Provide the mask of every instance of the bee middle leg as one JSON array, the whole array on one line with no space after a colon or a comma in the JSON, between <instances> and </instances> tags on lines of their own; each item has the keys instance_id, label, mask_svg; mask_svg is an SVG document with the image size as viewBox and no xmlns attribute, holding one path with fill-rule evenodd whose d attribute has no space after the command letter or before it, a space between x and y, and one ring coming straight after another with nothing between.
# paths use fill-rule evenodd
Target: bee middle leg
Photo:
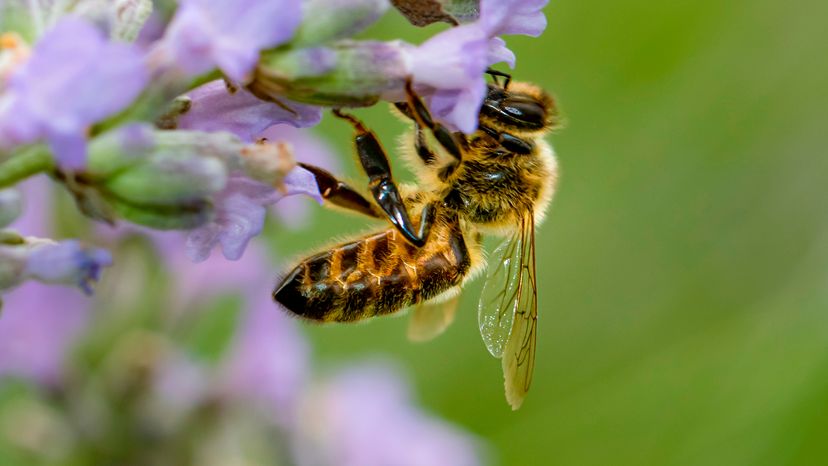
<instances>
[{"instance_id":1,"label":"bee middle leg","mask_svg":"<svg viewBox=\"0 0 828 466\"><path fill-rule=\"evenodd\" d=\"M384 150L373 132L367 129L362 122L352 115L334 108L333 112L337 117L347 120L356 130L355 142L357 154L362 168L369 178L369 188L376 202L383 211L388 219L409 242L418 247L422 247L425 243L434 219L433 211L435 206L429 204L424 207L420 219L420 224L416 231L413 223L409 216L402 197L392 176L388 158Z\"/></svg>"}]
</instances>

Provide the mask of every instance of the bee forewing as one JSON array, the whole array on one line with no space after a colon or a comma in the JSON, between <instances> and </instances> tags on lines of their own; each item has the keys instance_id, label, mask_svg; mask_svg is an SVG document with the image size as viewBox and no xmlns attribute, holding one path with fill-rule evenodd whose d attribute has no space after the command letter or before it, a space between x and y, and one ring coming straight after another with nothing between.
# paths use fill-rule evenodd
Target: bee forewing
<instances>
[{"instance_id":1,"label":"bee forewing","mask_svg":"<svg viewBox=\"0 0 828 466\"><path fill-rule=\"evenodd\" d=\"M521 236L519 232L503 241L492 253L486 279L478 306L478 320L480 332L486 347L493 356L500 357L512 331L514 314L516 309L518 288L520 280L521 244Z\"/></svg>"},{"instance_id":2,"label":"bee forewing","mask_svg":"<svg viewBox=\"0 0 828 466\"><path fill-rule=\"evenodd\" d=\"M502 365L504 374L506 398L514 411L520 407L531 384L534 366L535 358L537 323L537 290L534 245L534 223L531 218L523 220L520 260L520 269L513 325L502 356Z\"/></svg>"}]
</instances>

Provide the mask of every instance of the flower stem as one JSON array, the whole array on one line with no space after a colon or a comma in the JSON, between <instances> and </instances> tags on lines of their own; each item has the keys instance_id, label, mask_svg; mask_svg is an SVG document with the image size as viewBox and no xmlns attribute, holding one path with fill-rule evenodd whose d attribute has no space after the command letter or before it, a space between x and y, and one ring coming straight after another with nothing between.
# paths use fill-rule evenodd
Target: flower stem
<instances>
[{"instance_id":1,"label":"flower stem","mask_svg":"<svg viewBox=\"0 0 828 466\"><path fill-rule=\"evenodd\" d=\"M39 144L36 145L26 146L15 152L6 160L0 164L0 189L10 187L16 184L20 181L36 174L51 170L55 167L53 158L47 146Z\"/></svg>"}]
</instances>

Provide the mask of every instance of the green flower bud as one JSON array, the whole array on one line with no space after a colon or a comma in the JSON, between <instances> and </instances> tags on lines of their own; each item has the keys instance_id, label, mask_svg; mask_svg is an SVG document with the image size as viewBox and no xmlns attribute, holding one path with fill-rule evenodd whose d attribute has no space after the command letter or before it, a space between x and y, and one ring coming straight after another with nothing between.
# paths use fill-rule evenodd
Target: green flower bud
<instances>
[{"instance_id":1,"label":"green flower bud","mask_svg":"<svg viewBox=\"0 0 828 466\"><path fill-rule=\"evenodd\" d=\"M66 177L63 181L75 197L82 210L91 217L111 222L120 217L135 223L159 229L189 229L203 224L213 216L211 197L225 187L229 171L241 166L243 143L229 133L206 133L195 131L167 131L155 130L146 125L128 125L97 137L91 142L86 172L74 178Z\"/></svg>"},{"instance_id":2,"label":"green flower bud","mask_svg":"<svg viewBox=\"0 0 828 466\"><path fill-rule=\"evenodd\" d=\"M0 190L0 228L8 225L20 215L21 211L21 197L19 191L12 189Z\"/></svg>"},{"instance_id":3,"label":"green flower bud","mask_svg":"<svg viewBox=\"0 0 828 466\"><path fill-rule=\"evenodd\" d=\"M329 46L292 50L274 50L263 54L253 80L248 86L249 90L260 97L278 99L284 97L296 101L318 105L333 106L368 106L377 102L384 93L401 88L406 76L406 52L407 44L397 42L349 41L335 42Z\"/></svg>"},{"instance_id":4,"label":"green flower bud","mask_svg":"<svg viewBox=\"0 0 828 466\"><path fill-rule=\"evenodd\" d=\"M173 205L195 201L205 198L223 188L226 181L226 170L221 161L211 157L204 157L192 152L171 152L153 153L147 160L106 180L103 184L106 191L132 204Z\"/></svg>"},{"instance_id":5,"label":"green flower bud","mask_svg":"<svg viewBox=\"0 0 828 466\"><path fill-rule=\"evenodd\" d=\"M292 42L293 47L305 47L335 40L351 37L363 30L372 24L387 11L389 4L387 0L339 0L335 1L327 0L308 0L302 3L304 19Z\"/></svg>"},{"instance_id":6,"label":"green flower bud","mask_svg":"<svg viewBox=\"0 0 828 466\"><path fill-rule=\"evenodd\" d=\"M161 230L189 230L203 225L212 219L214 214L213 206L209 200L200 200L171 206L157 205L137 205L118 199L110 199L111 207L122 218L133 223Z\"/></svg>"}]
</instances>

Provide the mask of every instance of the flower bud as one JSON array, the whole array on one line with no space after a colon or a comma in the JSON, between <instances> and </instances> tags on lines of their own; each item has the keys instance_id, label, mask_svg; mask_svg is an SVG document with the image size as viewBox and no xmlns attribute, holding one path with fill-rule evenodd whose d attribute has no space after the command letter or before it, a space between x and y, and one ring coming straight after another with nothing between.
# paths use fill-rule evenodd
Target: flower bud
<instances>
[{"instance_id":1,"label":"flower bud","mask_svg":"<svg viewBox=\"0 0 828 466\"><path fill-rule=\"evenodd\" d=\"M409 45L399 42L351 41L340 41L329 46L312 48L270 51L263 54L253 80L248 87L255 95L266 98L286 97L293 100L317 105L336 106L368 106L376 102L385 92L402 88L408 68L406 50Z\"/></svg>"},{"instance_id":2,"label":"flower bud","mask_svg":"<svg viewBox=\"0 0 828 466\"><path fill-rule=\"evenodd\" d=\"M389 4L387 0L308 0L303 2L303 21L296 35L291 43L295 47L304 47L340 39L351 37L371 25L387 11Z\"/></svg>"},{"instance_id":3,"label":"flower bud","mask_svg":"<svg viewBox=\"0 0 828 466\"><path fill-rule=\"evenodd\" d=\"M160 229L190 229L208 221L212 215L211 196L223 189L227 179L228 167L240 165L243 143L228 133L206 133L195 131L159 131L145 125L130 125L97 137L91 144L88 163L84 178L73 185L70 181L65 182L80 202L98 197L105 207L93 209L96 213L109 211L132 222ZM92 215L107 220L115 220L104 215Z\"/></svg>"},{"instance_id":4,"label":"flower bud","mask_svg":"<svg viewBox=\"0 0 828 466\"><path fill-rule=\"evenodd\" d=\"M99 280L102 268L111 265L112 259L109 252L101 249L84 247L76 240L57 242L51 240L28 237L22 241L0 242L0 291L13 288L29 278L51 284L78 285L86 294L92 294L91 283Z\"/></svg>"},{"instance_id":5,"label":"flower bud","mask_svg":"<svg viewBox=\"0 0 828 466\"><path fill-rule=\"evenodd\" d=\"M149 205L172 205L196 201L222 189L226 180L226 170L221 161L211 157L203 157L196 153L189 152L162 151L153 154L144 162L120 174L106 180L103 184L106 190L120 199L127 200L130 204Z\"/></svg>"},{"instance_id":6,"label":"flower bud","mask_svg":"<svg viewBox=\"0 0 828 466\"><path fill-rule=\"evenodd\" d=\"M19 216L21 212L21 197L19 191L12 189L0 190L0 228L7 226Z\"/></svg>"},{"instance_id":7,"label":"flower bud","mask_svg":"<svg viewBox=\"0 0 828 466\"><path fill-rule=\"evenodd\" d=\"M110 206L118 215L129 222L160 230L189 230L203 225L211 220L214 216L214 209L212 203L207 199L171 206L160 206L136 205L117 199L110 199Z\"/></svg>"}]
</instances>

